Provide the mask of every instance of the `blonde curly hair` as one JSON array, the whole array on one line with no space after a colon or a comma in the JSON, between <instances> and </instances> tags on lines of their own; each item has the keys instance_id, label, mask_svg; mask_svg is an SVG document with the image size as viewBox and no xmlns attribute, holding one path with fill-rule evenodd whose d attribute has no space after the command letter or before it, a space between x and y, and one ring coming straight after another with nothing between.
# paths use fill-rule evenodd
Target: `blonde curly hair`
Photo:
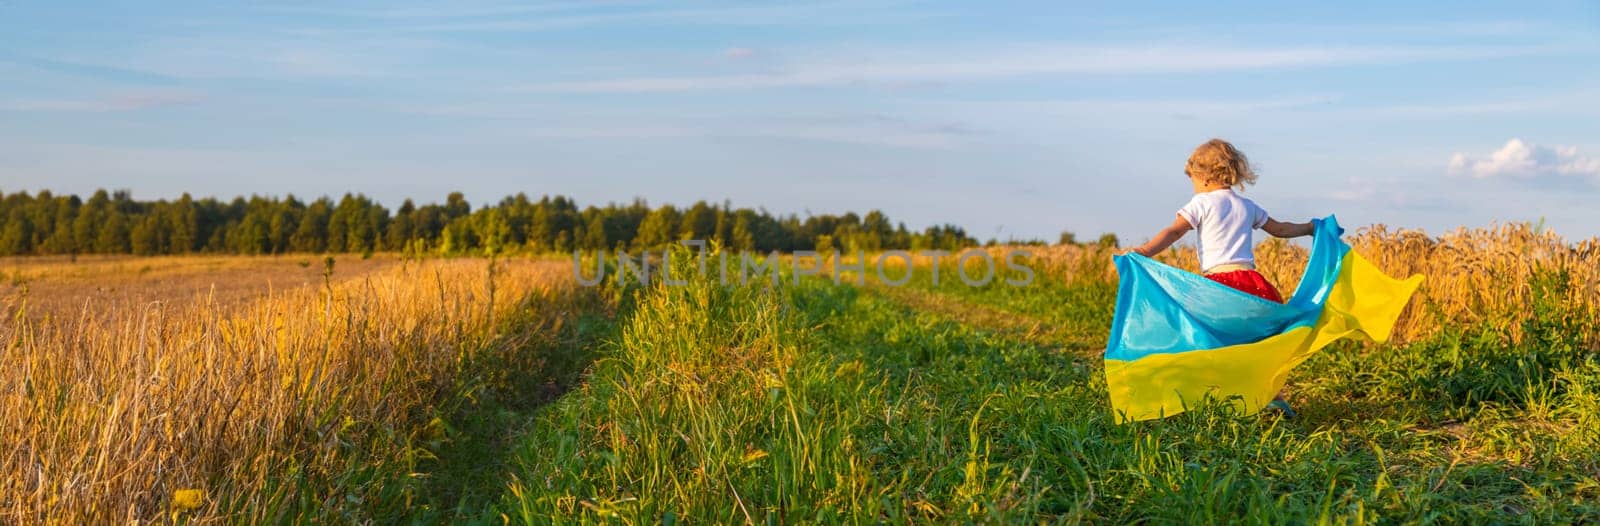
<instances>
[{"instance_id":1,"label":"blonde curly hair","mask_svg":"<svg viewBox=\"0 0 1600 526\"><path fill-rule=\"evenodd\" d=\"M1197 178L1204 182L1224 185L1241 190L1248 184L1255 184L1257 176L1248 159L1241 151L1225 140L1214 138L1196 147L1185 165L1185 173L1192 178Z\"/></svg>"}]
</instances>

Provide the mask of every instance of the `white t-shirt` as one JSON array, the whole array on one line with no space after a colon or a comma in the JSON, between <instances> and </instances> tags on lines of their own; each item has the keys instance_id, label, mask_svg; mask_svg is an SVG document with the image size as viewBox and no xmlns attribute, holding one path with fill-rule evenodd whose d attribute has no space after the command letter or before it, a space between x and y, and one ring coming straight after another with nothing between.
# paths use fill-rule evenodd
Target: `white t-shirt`
<instances>
[{"instance_id":1,"label":"white t-shirt","mask_svg":"<svg viewBox=\"0 0 1600 526\"><path fill-rule=\"evenodd\" d=\"M1176 213L1196 230L1201 269L1206 270L1227 264L1253 264L1252 239L1253 230L1262 227L1269 217L1266 211L1249 199L1241 196L1231 189L1224 189L1197 194Z\"/></svg>"}]
</instances>

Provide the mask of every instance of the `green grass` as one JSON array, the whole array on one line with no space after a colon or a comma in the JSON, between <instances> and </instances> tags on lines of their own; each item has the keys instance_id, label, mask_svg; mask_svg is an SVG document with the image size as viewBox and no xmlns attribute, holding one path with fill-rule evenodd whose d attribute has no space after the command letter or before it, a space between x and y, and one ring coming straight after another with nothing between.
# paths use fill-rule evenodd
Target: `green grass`
<instances>
[{"instance_id":1,"label":"green grass","mask_svg":"<svg viewBox=\"0 0 1600 526\"><path fill-rule=\"evenodd\" d=\"M824 278L783 285L722 286L706 281L613 292L626 297L581 380L558 401L527 410L532 419L516 434L498 500L453 516L520 523L834 523L838 522L1267 523L1558 523L1600 520L1600 357L1569 337L1590 320L1575 319L1543 293L1524 343L1512 345L1490 328L1457 327L1434 339L1403 346L1340 343L1298 368L1290 388L1301 418L1232 414L1226 406L1202 408L1165 420L1118 426L1109 413L1098 353L1116 296L1112 286L1039 280L1034 286L970 288L951 279L936 287L921 277L905 288L839 286Z\"/></svg>"}]
</instances>

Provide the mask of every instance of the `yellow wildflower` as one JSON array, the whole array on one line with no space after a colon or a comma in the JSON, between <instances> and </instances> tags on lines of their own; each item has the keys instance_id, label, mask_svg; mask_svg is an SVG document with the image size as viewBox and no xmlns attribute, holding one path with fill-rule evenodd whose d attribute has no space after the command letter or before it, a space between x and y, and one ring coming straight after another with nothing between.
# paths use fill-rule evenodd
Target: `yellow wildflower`
<instances>
[{"instance_id":1,"label":"yellow wildflower","mask_svg":"<svg viewBox=\"0 0 1600 526\"><path fill-rule=\"evenodd\" d=\"M181 489L174 492L172 496L171 505L174 509L180 511L191 510L199 507L203 504L205 497L205 492L201 489Z\"/></svg>"}]
</instances>

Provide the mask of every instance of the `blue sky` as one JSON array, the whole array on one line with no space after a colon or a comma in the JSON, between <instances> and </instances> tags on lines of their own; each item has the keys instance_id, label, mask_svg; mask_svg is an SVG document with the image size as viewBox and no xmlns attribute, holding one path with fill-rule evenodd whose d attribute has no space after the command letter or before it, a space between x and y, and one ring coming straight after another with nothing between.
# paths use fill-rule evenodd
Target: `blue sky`
<instances>
[{"instance_id":1,"label":"blue sky","mask_svg":"<svg viewBox=\"0 0 1600 526\"><path fill-rule=\"evenodd\" d=\"M1086 236L1110 230L1137 241L1169 222L1190 191L1181 169L1189 149L1214 135L1232 140L1256 161L1262 180L1246 192L1282 220L1338 213L1343 222L1426 228L1430 232L1539 218L1571 238L1600 232L1600 6L1596 2L1302 3L802 2L282 3L76 3L0 0L0 189L88 193L99 187L131 189L136 196L366 193L392 205L407 197L432 202L457 189L479 204L518 192L564 194L589 204L645 197L653 203L710 200L794 213L880 209L914 228L951 220L980 237L1054 237L1065 228Z\"/></svg>"}]
</instances>

